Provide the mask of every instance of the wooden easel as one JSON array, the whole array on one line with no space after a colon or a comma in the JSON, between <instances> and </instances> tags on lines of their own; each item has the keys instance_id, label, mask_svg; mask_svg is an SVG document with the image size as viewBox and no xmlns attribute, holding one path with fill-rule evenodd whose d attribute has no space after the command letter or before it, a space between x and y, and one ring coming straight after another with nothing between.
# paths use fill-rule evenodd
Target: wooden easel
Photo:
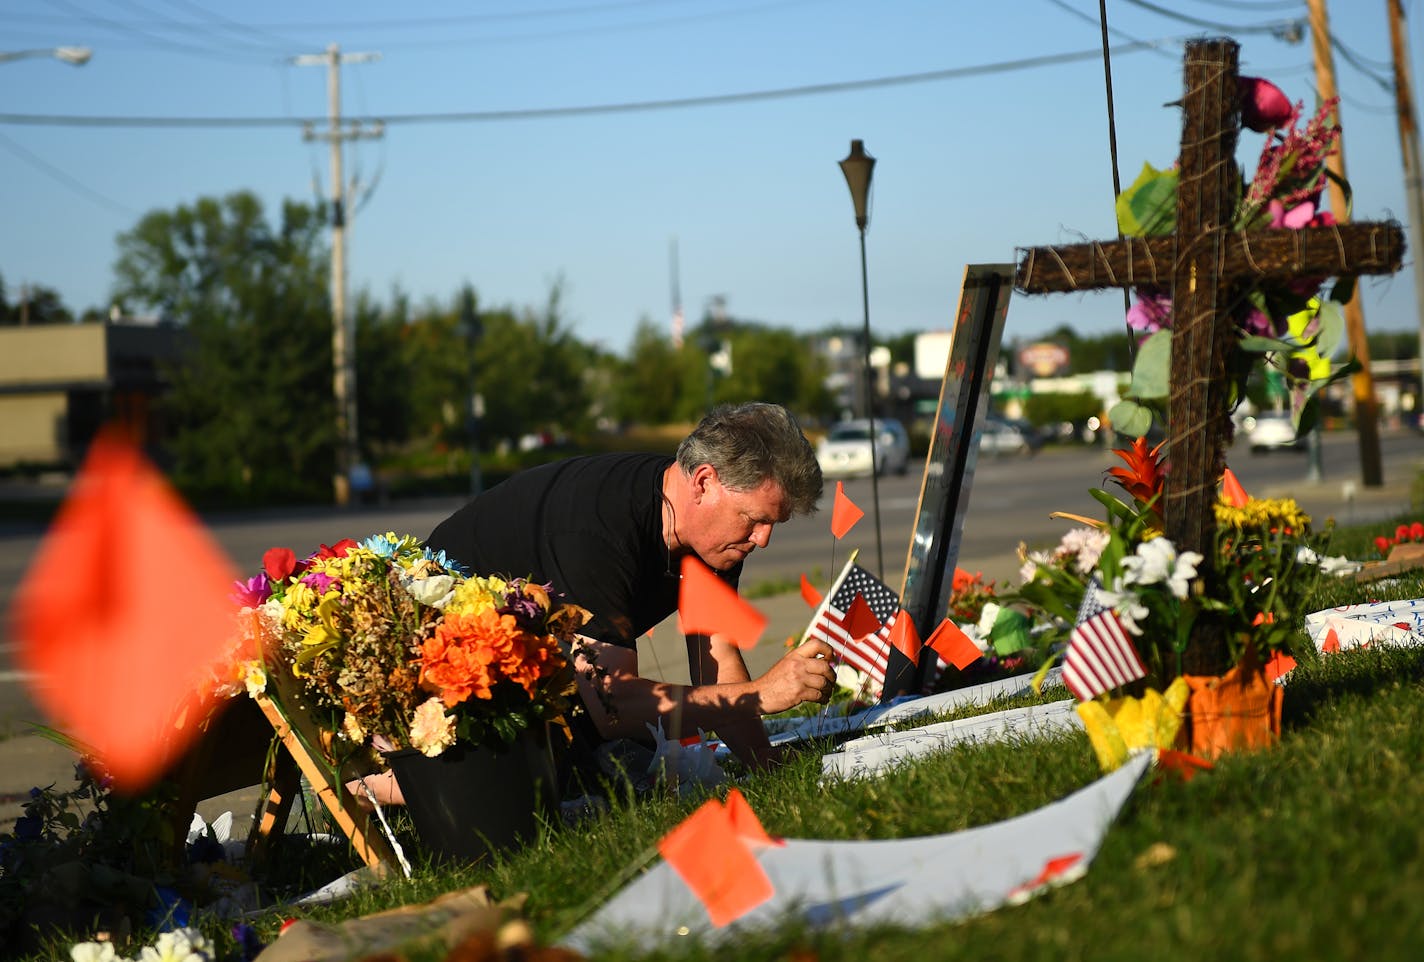
<instances>
[{"instance_id":1,"label":"wooden easel","mask_svg":"<svg viewBox=\"0 0 1424 962\"><path fill-rule=\"evenodd\" d=\"M342 833L348 838L357 854L373 872L382 877L397 863L395 852L370 813L362 810L340 782L341 773L323 759L320 749L327 737L311 718L298 712L290 720L266 694L253 699L240 695L214 721L170 773L180 790L172 818L176 850L180 852L198 801L256 784L268 784L268 793L261 799L247 844L249 857L258 862L269 854L273 836L283 831L304 775Z\"/></svg>"}]
</instances>

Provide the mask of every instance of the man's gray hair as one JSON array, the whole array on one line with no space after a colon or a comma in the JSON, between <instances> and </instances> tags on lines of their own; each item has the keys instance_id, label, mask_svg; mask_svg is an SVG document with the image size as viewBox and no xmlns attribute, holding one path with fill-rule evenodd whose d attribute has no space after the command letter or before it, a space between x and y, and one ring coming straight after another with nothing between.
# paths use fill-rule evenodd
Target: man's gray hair
<instances>
[{"instance_id":1,"label":"man's gray hair","mask_svg":"<svg viewBox=\"0 0 1424 962\"><path fill-rule=\"evenodd\" d=\"M812 446L791 414L780 405L762 402L749 402L744 404L719 406L709 413L681 443L677 451L678 464L684 473L691 474L700 464L711 464L723 484L736 491L753 491L769 479L775 481L785 493L793 515L809 515L814 513L822 491L822 474Z\"/></svg>"}]
</instances>

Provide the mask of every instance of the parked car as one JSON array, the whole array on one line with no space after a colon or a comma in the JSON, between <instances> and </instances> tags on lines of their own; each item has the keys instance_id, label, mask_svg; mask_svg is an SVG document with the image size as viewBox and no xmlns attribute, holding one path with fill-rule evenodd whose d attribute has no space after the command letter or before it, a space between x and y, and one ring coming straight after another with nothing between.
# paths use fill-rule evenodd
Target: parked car
<instances>
[{"instance_id":1,"label":"parked car","mask_svg":"<svg viewBox=\"0 0 1424 962\"><path fill-rule=\"evenodd\" d=\"M991 414L986 417L980 437L979 452L995 454L1030 453L1036 452L1041 445L1041 439L1037 431L1027 422Z\"/></svg>"},{"instance_id":2,"label":"parked car","mask_svg":"<svg viewBox=\"0 0 1424 962\"><path fill-rule=\"evenodd\" d=\"M1277 449L1304 450L1307 445L1306 437L1297 437L1296 429L1289 412L1261 412L1254 416L1246 418L1242 425L1246 427L1248 443L1253 454Z\"/></svg>"},{"instance_id":3,"label":"parked car","mask_svg":"<svg viewBox=\"0 0 1424 962\"><path fill-rule=\"evenodd\" d=\"M872 469L870 428L867 419L857 419L840 422L832 426L817 447L816 456L824 475L833 476L869 475ZM892 472L904 475L908 471L909 451L909 439L903 426L898 420L876 418L875 463L876 473Z\"/></svg>"}]
</instances>

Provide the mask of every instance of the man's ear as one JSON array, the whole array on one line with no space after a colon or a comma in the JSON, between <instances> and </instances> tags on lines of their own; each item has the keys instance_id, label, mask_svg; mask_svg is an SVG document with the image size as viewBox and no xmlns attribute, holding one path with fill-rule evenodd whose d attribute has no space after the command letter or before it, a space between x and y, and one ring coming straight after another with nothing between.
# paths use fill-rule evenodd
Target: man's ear
<instances>
[{"instance_id":1,"label":"man's ear","mask_svg":"<svg viewBox=\"0 0 1424 962\"><path fill-rule=\"evenodd\" d=\"M708 486L710 482L718 480L717 470L710 464L704 463L695 468L690 477L690 486L693 503L699 503L708 492Z\"/></svg>"}]
</instances>

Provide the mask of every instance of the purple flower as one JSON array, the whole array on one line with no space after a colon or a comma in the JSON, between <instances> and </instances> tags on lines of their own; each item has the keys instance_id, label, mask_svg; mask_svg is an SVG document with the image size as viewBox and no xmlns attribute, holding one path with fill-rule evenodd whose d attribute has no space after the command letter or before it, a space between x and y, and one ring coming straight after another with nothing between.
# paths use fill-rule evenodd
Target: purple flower
<instances>
[{"instance_id":1,"label":"purple flower","mask_svg":"<svg viewBox=\"0 0 1424 962\"><path fill-rule=\"evenodd\" d=\"M1129 328L1144 334L1150 334L1171 326L1171 298L1166 292L1155 288L1142 287L1136 290L1137 300L1128 311L1126 321Z\"/></svg>"},{"instance_id":2,"label":"purple flower","mask_svg":"<svg viewBox=\"0 0 1424 962\"><path fill-rule=\"evenodd\" d=\"M337 579L322 572L314 571L306 573L299 582L311 588L317 596L322 596L337 583Z\"/></svg>"},{"instance_id":3,"label":"purple flower","mask_svg":"<svg viewBox=\"0 0 1424 962\"><path fill-rule=\"evenodd\" d=\"M1258 308L1252 306L1241 320L1240 325L1243 330L1249 334L1270 337L1277 336L1276 325L1272 318Z\"/></svg>"},{"instance_id":4,"label":"purple flower","mask_svg":"<svg viewBox=\"0 0 1424 962\"><path fill-rule=\"evenodd\" d=\"M272 591L271 582L265 572L261 572L245 581L239 580L234 583L234 588L231 597L235 603L242 607L255 608L261 605L271 597Z\"/></svg>"}]
</instances>

